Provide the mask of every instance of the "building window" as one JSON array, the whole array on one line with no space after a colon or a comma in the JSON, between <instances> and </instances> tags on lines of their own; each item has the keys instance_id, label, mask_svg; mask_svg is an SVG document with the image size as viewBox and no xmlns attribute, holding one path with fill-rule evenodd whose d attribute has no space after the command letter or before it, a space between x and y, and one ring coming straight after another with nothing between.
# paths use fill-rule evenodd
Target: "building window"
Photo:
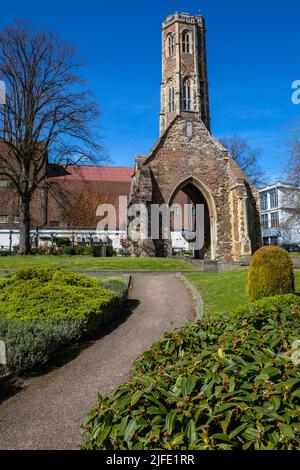
<instances>
[{"instance_id":1,"label":"building window","mask_svg":"<svg viewBox=\"0 0 300 470\"><path fill-rule=\"evenodd\" d=\"M180 213L180 208L177 206L172 206L171 211L174 215L179 215Z\"/></svg>"},{"instance_id":2,"label":"building window","mask_svg":"<svg viewBox=\"0 0 300 470\"><path fill-rule=\"evenodd\" d=\"M183 109L186 111L191 111L192 109L192 85L191 80L190 78L186 78L183 83Z\"/></svg>"},{"instance_id":3,"label":"building window","mask_svg":"<svg viewBox=\"0 0 300 470\"><path fill-rule=\"evenodd\" d=\"M13 223L15 224L19 224L20 222L20 220L19 215L14 215L13 218Z\"/></svg>"},{"instance_id":4,"label":"building window","mask_svg":"<svg viewBox=\"0 0 300 470\"><path fill-rule=\"evenodd\" d=\"M191 53L191 35L189 31L184 31L182 34L182 52L185 53Z\"/></svg>"},{"instance_id":5,"label":"building window","mask_svg":"<svg viewBox=\"0 0 300 470\"><path fill-rule=\"evenodd\" d=\"M49 224L51 228L58 228L60 226L60 222L58 221L50 221Z\"/></svg>"},{"instance_id":6,"label":"building window","mask_svg":"<svg viewBox=\"0 0 300 470\"><path fill-rule=\"evenodd\" d=\"M276 188L275 190L272 190L270 194L270 207L273 208L277 208L278 206L278 196Z\"/></svg>"},{"instance_id":7,"label":"building window","mask_svg":"<svg viewBox=\"0 0 300 470\"><path fill-rule=\"evenodd\" d=\"M265 246L269 246L269 237L264 237L263 240L263 245Z\"/></svg>"},{"instance_id":8,"label":"building window","mask_svg":"<svg viewBox=\"0 0 300 470\"><path fill-rule=\"evenodd\" d=\"M174 54L174 36L171 32L167 37L167 43L168 53L168 57L172 57Z\"/></svg>"},{"instance_id":9,"label":"building window","mask_svg":"<svg viewBox=\"0 0 300 470\"><path fill-rule=\"evenodd\" d=\"M269 245L272 246L278 246L278 238L276 237L270 237Z\"/></svg>"},{"instance_id":10,"label":"building window","mask_svg":"<svg viewBox=\"0 0 300 470\"><path fill-rule=\"evenodd\" d=\"M0 180L0 188L6 188L11 186L11 184L10 180Z\"/></svg>"},{"instance_id":11,"label":"building window","mask_svg":"<svg viewBox=\"0 0 300 470\"><path fill-rule=\"evenodd\" d=\"M0 222L1 224L5 224L8 223L8 215L0 215Z\"/></svg>"},{"instance_id":12,"label":"building window","mask_svg":"<svg viewBox=\"0 0 300 470\"><path fill-rule=\"evenodd\" d=\"M268 210L268 198L267 193L262 193L260 196L260 200L261 210L264 211Z\"/></svg>"},{"instance_id":13,"label":"building window","mask_svg":"<svg viewBox=\"0 0 300 470\"><path fill-rule=\"evenodd\" d=\"M174 112L175 110L175 92L174 81L172 80L170 80L168 84L168 111L170 112Z\"/></svg>"},{"instance_id":14,"label":"building window","mask_svg":"<svg viewBox=\"0 0 300 470\"><path fill-rule=\"evenodd\" d=\"M263 229L268 229L268 214L262 214L261 217L261 224Z\"/></svg>"},{"instance_id":15,"label":"building window","mask_svg":"<svg viewBox=\"0 0 300 470\"><path fill-rule=\"evenodd\" d=\"M273 212L275 213L271 213L271 228L279 228L279 217L278 212Z\"/></svg>"}]
</instances>

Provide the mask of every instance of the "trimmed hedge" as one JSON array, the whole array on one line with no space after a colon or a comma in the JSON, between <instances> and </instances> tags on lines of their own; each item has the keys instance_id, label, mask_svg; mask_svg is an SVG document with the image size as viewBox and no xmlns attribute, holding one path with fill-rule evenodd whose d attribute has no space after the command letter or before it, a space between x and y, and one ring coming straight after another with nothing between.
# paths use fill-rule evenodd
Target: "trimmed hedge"
<instances>
[{"instance_id":1,"label":"trimmed hedge","mask_svg":"<svg viewBox=\"0 0 300 470\"><path fill-rule=\"evenodd\" d=\"M48 268L32 268L22 270L15 274L6 277L0 280L0 339L5 341L7 350L8 368L17 372L26 371L39 367L47 362L51 354L63 346L75 342L96 331L104 324L111 320L114 315L118 314L122 299L120 283L118 292L103 288L98 281L79 274ZM126 291L125 282L122 291Z\"/></svg>"},{"instance_id":2,"label":"trimmed hedge","mask_svg":"<svg viewBox=\"0 0 300 470\"><path fill-rule=\"evenodd\" d=\"M251 300L256 300L265 297L281 294L295 293L293 264L288 252L279 247L271 246L260 248L252 257L248 278L248 294Z\"/></svg>"},{"instance_id":3,"label":"trimmed hedge","mask_svg":"<svg viewBox=\"0 0 300 470\"><path fill-rule=\"evenodd\" d=\"M219 315L208 321L189 325L185 328L167 334L137 361L132 370L131 381L116 389L111 397L100 398L89 414L84 424L85 448L99 450L144 450L159 449L172 450L295 449L300 449L300 377L299 368L292 360L292 346L295 340L300 339L300 299L295 294L265 299L240 308L231 315Z\"/></svg>"}]
</instances>

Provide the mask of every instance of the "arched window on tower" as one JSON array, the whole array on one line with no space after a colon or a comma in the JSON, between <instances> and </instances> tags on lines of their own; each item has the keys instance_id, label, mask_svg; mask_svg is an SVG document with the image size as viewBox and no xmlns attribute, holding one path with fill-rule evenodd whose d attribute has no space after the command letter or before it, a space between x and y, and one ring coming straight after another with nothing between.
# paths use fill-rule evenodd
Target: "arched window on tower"
<instances>
[{"instance_id":1,"label":"arched window on tower","mask_svg":"<svg viewBox=\"0 0 300 470\"><path fill-rule=\"evenodd\" d=\"M174 112L175 110L175 88L173 79L170 79L167 86L168 94L168 112Z\"/></svg>"},{"instance_id":2,"label":"arched window on tower","mask_svg":"<svg viewBox=\"0 0 300 470\"><path fill-rule=\"evenodd\" d=\"M183 84L183 110L187 111L191 111L192 109L192 82L190 78L188 77L184 79Z\"/></svg>"},{"instance_id":3,"label":"arched window on tower","mask_svg":"<svg viewBox=\"0 0 300 470\"><path fill-rule=\"evenodd\" d=\"M192 49L191 44L191 34L188 30L184 30L182 34L182 52L185 53L191 53Z\"/></svg>"},{"instance_id":4,"label":"arched window on tower","mask_svg":"<svg viewBox=\"0 0 300 470\"><path fill-rule=\"evenodd\" d=\"M171 33L169 33L167 37L167 49L168 57L172 57L174 54L174 35Z\"/></svg>"}]
</instances>

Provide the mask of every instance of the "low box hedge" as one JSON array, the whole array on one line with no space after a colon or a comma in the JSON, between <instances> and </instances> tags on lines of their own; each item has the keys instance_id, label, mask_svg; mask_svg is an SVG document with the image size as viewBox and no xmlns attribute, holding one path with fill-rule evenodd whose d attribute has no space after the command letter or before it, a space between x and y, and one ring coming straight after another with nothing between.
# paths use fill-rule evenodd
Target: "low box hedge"
<instances>
[{"instance_id":1,"label":"low box hedge","mask_svg":"<svg viewBox=\"0 0 300 470\"><path fill-rule=\"evenodd\" d=\"M212 317L209 321L191 324L184 328L167 334L137 361L132 371L131 380L116 389L111 397L100 397L84 423L85 448L96 450L150 450L154 449L175 450L233 450L300 449L300 367L293 359L294 342L300 339L300 299L295 294L264 299L240 308L231 315L220 315Z\"/></svg>"},{"instance_id":2,"label":"low box hedge","mask_svg":"<svg viewBox=\"0 0 300 470\"><path fill-rule=\"evenodd\" d=\"M53 352L94 332L118 314L122 300L120 280L118 286L118 292L109 288L109 282L105 289L97 279L61 270L46 268L29 268L8 276L0 280L0 340L5 341L7 353L7 367L11 370L17 372L29 371L46 363ZM123 282L124 292L126 287Z\"/></svg>"}]
</instances>

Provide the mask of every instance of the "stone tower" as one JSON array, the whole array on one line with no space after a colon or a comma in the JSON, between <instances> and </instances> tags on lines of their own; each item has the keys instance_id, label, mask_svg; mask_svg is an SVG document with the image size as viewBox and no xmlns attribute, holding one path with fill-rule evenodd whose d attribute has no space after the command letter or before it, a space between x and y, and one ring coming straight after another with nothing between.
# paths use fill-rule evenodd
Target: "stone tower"
<instances>
[{"instance_id":1,"label":"stone tower","mask_svg":"<svg viewBox=\"0 0 300 470\"><path fill-rule=\"evenodd\" d=\"M201 16L192 17L184 13L176 13L167 18L163 23L162 34L162 73L161 96L160 135L162 135L166 128L176 115L180 115L184 110L193 113L201 119L210 131L210 120L208 86L207 69L205 19Z\"/></svg>"},{"instance_id":2,"label":"stone tower","mask_svg":"<svg viewBox=\"0 0 300 470\"><path fill-rule=\"evenodd\" d=\"M162 47L163 74L161 90L160 137L147 156L137 156L129 206L132 210L138 203L148 208L144 217L149 228L153 221L152 209L154 205L172 207L175 201L182 196L186 197L194 207L204 207L204 215L201 230L204 229L204 246L197 253L198 258L212 260L238 260L242 257L251 255L261 244L261 232L258 205L258 193L229 153L211 134L207 74L205 19L201 16L191 16L185 13L174 13L163 22ZM128 239L127 254L134 256L168 256L172 253L171 244L171 234L146 238L138 233L134 239Z\"/></svg>"}]
</instances>

